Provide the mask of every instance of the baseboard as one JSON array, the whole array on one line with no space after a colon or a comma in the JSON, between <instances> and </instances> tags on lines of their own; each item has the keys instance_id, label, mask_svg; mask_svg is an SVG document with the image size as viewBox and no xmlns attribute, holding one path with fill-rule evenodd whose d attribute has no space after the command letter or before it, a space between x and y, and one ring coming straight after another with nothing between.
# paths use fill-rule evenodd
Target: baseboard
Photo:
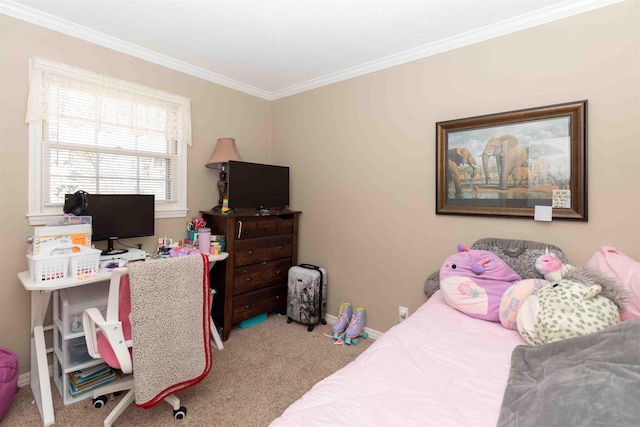
<instances>
[{"instance_id":1,"label":"baseboard","mask_svg":"<svg viewBox=\"0 0 640 427\"><path fill-rule=\"evenodd\" d=\"M21 388L23 388L29 385L30 383L30 372L28 372L26 373L18 376L18 386Z\"/></svg>"},{"instance_id":2,"label":"baseboard","mask_svg":"<svg viewBox=\"0 0 640 427\"><path fill-rule=\"evenodd\" d=\"M19 375L18 380L18 385L21 389L22 388L30 386L30 372L28 372L23 374ZM53 367L54 366L50 365L48 366L49 370L49 377L50 379L53 375Z\"/></svg>"},{"instance_id":3,"label":"baseboard","mask_svg":"<svg viewBox=\"0 0 640 427\"><path fill-rule=\"evenodd\" d=\"M371 339L376 339L380 338L383 334L382 332L366 327L365 328L365 329ZM333 324L337 321L337 317L332 315L327 315L326 314L325 319L329 324Z\"/></svg>"}]
</instances>

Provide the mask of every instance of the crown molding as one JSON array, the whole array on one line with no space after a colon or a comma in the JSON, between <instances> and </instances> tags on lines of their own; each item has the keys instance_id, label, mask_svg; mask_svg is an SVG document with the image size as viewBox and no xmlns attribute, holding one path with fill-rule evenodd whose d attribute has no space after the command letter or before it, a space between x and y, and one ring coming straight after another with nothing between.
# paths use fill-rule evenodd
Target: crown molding
<instances>
[{"instance_id":1,"label":"crown molding","mask_svg":"<svg viewBox=\"0 0 640 427\"><path fill-rule=\"evenodd\" d=\"M441 53L526 29L617 3L628 0L568 0L558 5L553 6L493 25L471 31L430 44L422 46L392 55L316 79L312 80L280 90L271 93L272 101L328 85L424 58Z\"/></svg>"},{"instance_id":2,"label":"crown molding","mask_svg":"<svg viewBox=\"0 0 640 427\"><path fill-rule=\"evenodd\" d=\"M0 12L7 15L83 40L159 65L233 89L271 101L271 94L268 92L192 65L148 49L144 48L62 19L19 4L10 0L0 0Z\"/></svg>"},{"instance_id":3,"label":"crown molding","mask_svg":"<svg viewBox=\"0 0 640 427\"><path fill-rule=\"evenodd\" d=\"M488 26L439 41L350 68L280 90L269 92L240 82L124 41L19 4L10 0L0 0L0 12L7 15L87 41L120 52L190 75L251 95L270 101L286 97L402 64L526 29L627 0L570 0L494 25Z\"/></svg>"}]
</instances>

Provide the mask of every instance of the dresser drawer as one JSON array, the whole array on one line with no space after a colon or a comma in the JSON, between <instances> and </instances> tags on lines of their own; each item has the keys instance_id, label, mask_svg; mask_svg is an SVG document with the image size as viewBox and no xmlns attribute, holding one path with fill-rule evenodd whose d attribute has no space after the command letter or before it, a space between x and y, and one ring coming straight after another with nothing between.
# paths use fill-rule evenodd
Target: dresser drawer
<instances>
[{"instance_id":1,"label":"dresser drawer","mask_svg":"<svg viewBox=\"0 0 640 427\"><path fill-rule=\"evenodd\" d=\"M258 223L257 221L246 221L237 220L235 223L235 236L238 240L255 238L257 229Z\"/></svg>"},{"instance_id":2,"label":"dresser drawer","mask_svg":"<svg viewBox=\"0 0 640 427\"><path fill-rule=\"evenodd\" d=\"M240 294L246 292L257 289L265 285L276 282L286 280L291 263L291 258L286 258L273 261L266 261L255 264L237 268L234 271L234 295Z\"/></svg>"},{"instance_id":3,"label":"dresser drawer","mask_svg":"<svg viewBox=\"0 0 640 427\"><path fill-rule=\"evenodd\" d=\"M234 261L236 266L241 266L288 257L292 256L293 238L290 234L283 236L278 236L236 241L234 253Z\"/></svg>"},{"instance_id":4,"label":"dresser drawer","mask_svg":"<svg viewBox=\"0 0 640 427\"><path fill-rule=\"evenodd\" d=\"M293 233L293 220L291 219L287 219L285 220L281 220L277 222L277 233L278 235L291 234Z\"/></svg>"},{"instance_id":5,"label":"dresser drawer","mask_svg":"<svg viewBox=\"0 0 640 427\"><path fill-rule=\"evenodd\" d=\"M256 233L257 237L265 237L280 234L278 228L278 223L281 221L273 220L267 221L258 221L257 226Z\"/></svg>"},{"instance_id":6,"label":"dresser drawer","mask_svg":"<svg viewBox=\"0 0 640 427\"><path fill-rule=\"evenodd\" d=\"M236 221L235 228L236 236L238 240L259 237L265 237L277 235L293 234L293 219L267 219L269 220L247 221Z\"/></svg>"},{"instance_id":7,"label":"dresser drawer","mask_svg":"<svg viewBox=\"0 0 640 427\"><path fill-rule=\"evenodd\" d=\"M277 311L284 311L286 308L286 300L287 288L286 283L281 283L256 291L247 293L233 297L233 304L232 323L234 324L243 320L265 313Z\"/></svg>"}]
</instances>

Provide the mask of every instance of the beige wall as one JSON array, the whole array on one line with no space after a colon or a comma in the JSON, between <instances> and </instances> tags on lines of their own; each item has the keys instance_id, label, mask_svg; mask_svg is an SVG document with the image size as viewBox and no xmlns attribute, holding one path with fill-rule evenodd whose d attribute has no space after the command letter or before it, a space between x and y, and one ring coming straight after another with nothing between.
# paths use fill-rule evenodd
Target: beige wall
<instances>
[{"instance_id":1,"label":"beige wall","mask_svg":"<svg viewBox=\"0 0 640 427\"><path fill-rule=\"evenodd\" d=\"M627 2L303 93L273 102L273 162L292 165L293 207L302 210L300 260L327 267L329 280L329 313L336 315L341 301L366 307L369 326L382 332L394 323L398 305L408 306L412 312L425 301L422 289L425 278L440 266L446 256L455 253L457 243L470 244L482 237L518 238L554 243L566 251L574 265L583 265L599 245L612 245L640 261L640 22L639 1ZM529 220L435 215L435 122L579 100L588 99L588 189L589 223L560 221L542 223Z\"/></svg>"},{"instance_id":2,"label":"beige wall","mask_svg":"<svg viewBox=\"0 0 640 427\"><path fill-rule=\"evenodd\" d=\"M421 290L424 280L460 242L470 244L478 238L489 236L548 241L565 249L574 265L582 265L599 245L612 245L640 260L640 69L640 10L635 0L367 75L269 103L269 102L1 15L0 20L0 164L1 230L7 250L0 259L0 345L19 353L21 374L29 370L29 296L16 279L16 273L27 269L22 238L32 230L27 221L28 128L24 123L29 56L40 56L191 97L194 145L189 151L189 216L216 204L215 172L202 167L219 136L235 136L244 160L291 165L292 208L302 210L299 260L325 266L329 275L329 314L336 315L339 304L345 300L366 307L369 327L385 332L394 322L398 305L406 305L413 311L426 300ZM588 136L589 222L536 223L523 219L501 219L435 215L435 122L576 100L589 99ZM183 232L183 219L156 221L157 235L179 235Z\"/></svg>"},{"instance_id":3,"label":"beige wall","mask_svg":"<svg viewBox=\"0 0 640 427\"><path fill-rule=\"evenodd\" d=\"M27 247L22 238L33 230L26 217L28 202L28 127L24 122L28 87L29 57L38 56L189 97L192 111L193 145L188 151L188 217L198 215L199 210L209 209L218 203L218 191L216 185L218 172L203 166L211 155L218 137L235 137L239 151L247 161L270 162L270 102L156 65L0 14L0 171L0 232L5 250L0 258L0 345L18 353L21 373L29 372L30 298L17 279L17 273L28 269L25 254ZM156 220L156 236L186 237L186 218ZM143 248L148 251L154 250L156 239L146 237Z\"/></svg>"}]
</instances>

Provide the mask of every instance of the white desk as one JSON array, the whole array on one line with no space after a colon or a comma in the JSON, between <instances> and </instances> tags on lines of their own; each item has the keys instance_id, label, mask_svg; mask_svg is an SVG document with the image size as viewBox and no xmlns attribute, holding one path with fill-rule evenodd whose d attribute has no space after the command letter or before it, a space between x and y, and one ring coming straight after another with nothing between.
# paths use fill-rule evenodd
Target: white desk
<instances>
[{"instance_id":1,"label":"white desk","mask_svg":"<svg viewBox=\"0 0 640 427\"><path fill-rule=\"evenodd\" d=\"M19 279L25 289L31 292L31 347L30 380L32 391L45 427L53 425L55 421L51 389L44 333L44 320L50 301L52 293L61 289L110 280L111 270L101 269L95 278L83 279L70 278L54 284L36 284L31 280L29 272L25 271L18 274ZM219 350L223 349L215 324L210 316L212 336ZM209 255L211 268L217 261L225 260L229 254L225 252L218 255Z\"/></svg>"}]
</instances>

